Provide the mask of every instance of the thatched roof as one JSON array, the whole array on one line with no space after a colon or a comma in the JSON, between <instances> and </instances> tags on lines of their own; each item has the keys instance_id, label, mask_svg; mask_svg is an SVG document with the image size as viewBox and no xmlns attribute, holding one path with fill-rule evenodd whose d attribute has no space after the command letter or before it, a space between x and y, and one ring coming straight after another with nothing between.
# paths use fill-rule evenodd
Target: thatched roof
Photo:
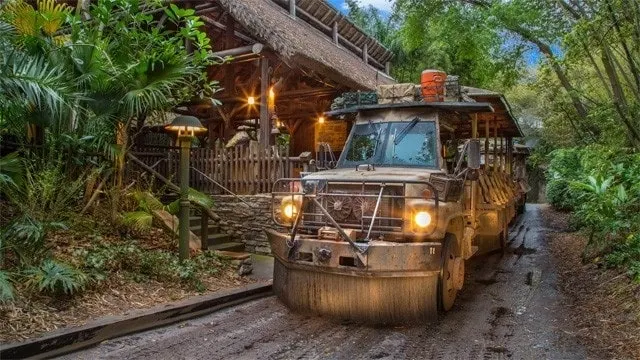
<instances>
[{"instance_id":1,"label":"thatched roof","mask_svg":"<svg viewBox=\"0 0 640 360\"><path fill-rule=\"evenodd\" d=\"M281 56L288 64L301 66L308 70L314 71L338 83L355 89L374 90L377 85L395 83L393 79L366 64L363 60L347 50L334 44L330 38L301 19L292 17L281 7L271 0L218 0L219 4L252 36L261 41Z\"/></svg>"}]
</instances>

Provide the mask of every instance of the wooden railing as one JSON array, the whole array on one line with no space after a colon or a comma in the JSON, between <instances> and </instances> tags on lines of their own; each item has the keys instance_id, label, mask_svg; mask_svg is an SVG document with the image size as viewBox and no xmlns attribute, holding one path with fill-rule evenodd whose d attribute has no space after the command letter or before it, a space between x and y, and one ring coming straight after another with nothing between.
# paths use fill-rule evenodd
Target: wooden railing
<instances>
[{"instance_id":1,"label":"wooden railing","mask_svg":"<svg viewBox=\"0 0 640 360\"><path fill-rule=\"evenodd\" d=\"M211 194L227 194L231 192L237 194L247 194L270 193L274 182L280 178L293 177L298 177L305 164L297 157L291 157L287 155L288 149L274 146L266 150L262 150L252 146L245 145L231 148L217 147L213 149L203 148L195 148L191 149L190 167L190 186L200 191ZM174 182L178 182L179 156L180 149L176 147L154 147L137 146L130 152L147 165ZM140 167L129 163L129 176L135 176Z\"/></svg>"}]
</instances>

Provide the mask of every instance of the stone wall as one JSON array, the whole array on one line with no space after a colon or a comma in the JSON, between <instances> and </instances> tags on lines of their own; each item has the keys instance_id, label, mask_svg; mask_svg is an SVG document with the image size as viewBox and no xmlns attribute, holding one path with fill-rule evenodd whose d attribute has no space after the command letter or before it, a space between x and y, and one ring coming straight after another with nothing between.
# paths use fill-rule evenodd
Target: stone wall
<instances>
[{"instance_id":1,"label":"stone wall","mask_svg":"<svg viewBox=\"0 0 640 360\"><path fill-rule=\"evenodd\" d=\"M247 206L236 197L231 195L213 195L212 197L215 203L214 208L214 212L222 218L217 224L220 228L220 233L231 235L234 241L243 242L248 252L260 254L270 254L270 248L264 230L268 228L283 231L287 231L284 229L275 225L272 219L271 210L271 194L260 194L258 195L240 195L238 196L252 207Z\"/></svg>"}]
</instances>

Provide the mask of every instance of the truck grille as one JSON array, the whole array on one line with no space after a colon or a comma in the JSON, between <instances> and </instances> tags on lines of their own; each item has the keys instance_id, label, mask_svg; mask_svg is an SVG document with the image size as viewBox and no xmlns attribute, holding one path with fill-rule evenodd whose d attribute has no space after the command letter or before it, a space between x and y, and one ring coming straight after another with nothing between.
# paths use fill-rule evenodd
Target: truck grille
<instances>
[{"instance_id":1,"label":"truck grille","mask_svg":"<svg viewBox=\"0 0 640 360\"><path fill-rule=\"evenodd\" d=\"M355 184L339 184L330 184L316 193L317 199L339 225L344 228L368 231L373 219L374 224L372 231L395 232L402 232L404 220L404 193L402 185L388 185L384 188L378 210L374 221L373 215L380 192L381 184L368 184L359 186ZM315 204L310 203L304 212L303 226L315 227L332 226L332 224Z\"/></svg>"},{"instance_id":2,"label":"truck grille","mask_svg":"<svg viewBox=\"0 0 640 360\"><path fill-rule=\"evenodd\" d=\"M323 180L279 179L276 183L272 194L273 202L273 215L275 223L285 226L293 226L293 220L286 221L280 212L280 206L283 199L304 198L304 206L301 212L301 220L296 229L313 233L325 226L334 227L334 220L341 228L355 230L357 234L366 234L371 227L371 239L386 234L404 235L405 223L407 217L405 204L408 199L433 199L437 209L438 203L438 191L434 185L425 181L402 181L392 180L388 181L336 180L327 181ZM427 190L415 196L407 196L407 184L420 184ZM378 212L374 214L379 198Z\"/></svg>"}]
</instances>

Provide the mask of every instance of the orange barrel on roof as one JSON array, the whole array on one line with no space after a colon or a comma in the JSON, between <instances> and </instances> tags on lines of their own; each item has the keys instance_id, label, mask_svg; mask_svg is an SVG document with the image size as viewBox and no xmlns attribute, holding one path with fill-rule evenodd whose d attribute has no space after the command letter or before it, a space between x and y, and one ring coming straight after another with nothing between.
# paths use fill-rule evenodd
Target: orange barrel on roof
<instances>
[{"instance_id":1,"label":"orange barrel on roof","mask_svg":"<svg viewBox=\"0 0 640 360\"><path fill-rule=\"evenodd\" d=\"M445 83L447 75L445 72L438 70L424 70L421 75L421 91L424 101L431 102L439 102L444 101Z\"/></svg>"}]
</instances>

